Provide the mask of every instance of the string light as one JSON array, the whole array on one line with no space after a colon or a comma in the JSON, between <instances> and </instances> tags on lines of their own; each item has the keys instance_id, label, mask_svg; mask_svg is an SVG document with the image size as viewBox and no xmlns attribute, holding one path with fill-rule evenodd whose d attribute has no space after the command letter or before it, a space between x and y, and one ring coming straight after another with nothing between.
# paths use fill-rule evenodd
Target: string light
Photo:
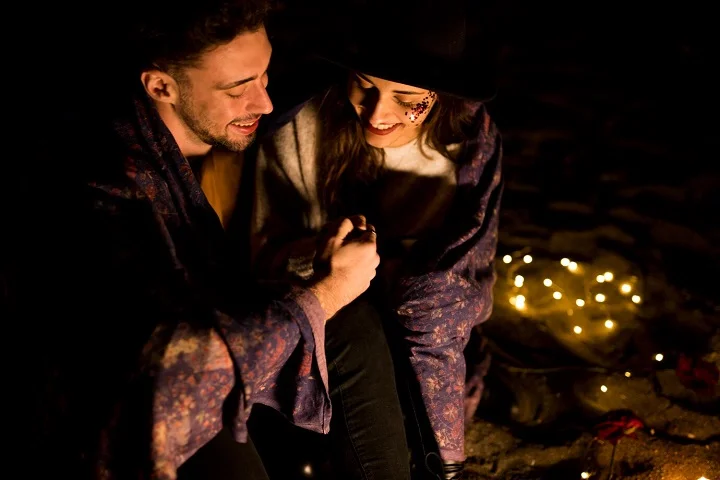
<instances>
[{"instance_id":1,"label":"string light","mask_svg":"<svg viewBox=\"0 0 720 480\"><path fill-rule=\"evenodd\" d=\"M634 318L644 308L640 305L649 302L642 299L643 285L634 267L616 256L610 255L594 260L573 259L569 257L549 259L528 247L503 256L497 267L499 276L504 280L496 282L497 298L506 299L523 318L543 322L543 326L553 331L559 340L582 355L582 350L587 348L601 351L622 337L625 329L632 327ZM623 401L627 398L616 384L606 384L594 385L609 398L619 396ZM629 371L620 370L616 375L620 378L630 379L634 375ZM599 474L584 470L580 475L583 479L594 478ZM651 356L656 362L663 362L663 353L656 353ZM504 301L498 304L511 308ZM697 480L709 480L703 476ZM612 385L613 393L609 391Z\"/></svg>"},{"instance_id":2,"label":"string light","mask_svg":"<svg viewBox=\"0 0 720 480\"><path fill-rule=\"evenodd\" d=\"M313 467L309 464L306 464L303 468L303 474L308 477L311 477L313 473L312 468Z\"/></svg>"},{"instance_id":3,"label":"string light","mask_svg":"<svg viewBox=\"0 0 720 480\"><path fill-rule=\"evenodd\" d=\"M518 295L510 298L510 303L515 306L518 310L524 310L526 307L525 301L525 297L522 295Z\"/></svg>"},{"instance_id":4,"label":"string light","mask_svg":"<svg viewBox=\"0 0 720 480\"><path fill-rule=\"evenodd\" d=\"M522 258L525 263L516 263L509 267L513 278L512 284L515 288L520 289L527 286L527 275L520 275L517 270L522 267L533 268L528 264L533 262L533 257L528 253L523 252L522 256L517 254L512 255L507 254L502 257L505 264L510 264L514 258ZM556 300L560 300L565 296L564 289L559 287L557 283L549 277L545 277L541 283L546 287L554 287L551 296ZM611 271L606 271L603 273L597 273L592 276L600 284L609 282L615 279L616 275ZM595 292L587 291L586 293L591 293L591 299L596 303L605 303L611 299L608 295L609 291ZM581 268L579 263L566 257L561 259L560 263L570 271L574 273L579 272ZM588 305L589 298L575 297L575 305L581 307ZM632 288L631 282L625 281L620 287L620 291L625 293ZM635 295L630 299L635 303L640 303L641 300L639 295ZM519 302L520 308L528 306L527 302ZM597 287L589 286L590 290ZM517 306L518 304L510 302ZM516 291L512 293L520 293ZM588 290L587 285L585 290Z\"/></svg>"},{"instance_id":5,"label":"string light","mask_svg":"<svg viewBox=\"0 0 720 480\"><path fill-rule=\"evenodd\" d=\"M583 262L567 257L556 260L544 258L527 248L501 255L502 261L498 263L498 275L505 276L506 282L496 282L498 298L506 298L512 307L524 317L545 322L554 322L579 341L586 343L610 341L611 336L623 331L621 326L630 322L638 312L638 305L643 303L639 294L641 289L639 278L631 273L632 266L613 261L613 268L608 268L609 264L599 266L595 264L606 261ZM563 327L563 318L567 322Z\"/></svg>"}]
</instances>

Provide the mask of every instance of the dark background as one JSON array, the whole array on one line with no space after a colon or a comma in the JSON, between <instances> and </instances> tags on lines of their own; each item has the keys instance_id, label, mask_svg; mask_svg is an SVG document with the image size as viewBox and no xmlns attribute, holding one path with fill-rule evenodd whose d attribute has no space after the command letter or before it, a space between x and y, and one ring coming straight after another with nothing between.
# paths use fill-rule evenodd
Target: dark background
<instances>
[{"instance_id":1,"label":"dark background","mask_svg":"<svg viewBox=\"0 0 720 480\"><path fill-rule=\"evenodd\" d=\"M694 458L704 465L717 453L720 430L707 413L718 406L718 391L709 401L674 397L657 385L664 369L672 371L681 352L720 360L720 170L718 166L718 86L715 18L702 2L544 2L472 1L469 23L497 45L497 63L477 66L498 78L498 96L486 105L503 135L506 186L502 204L499 256L529 247L537 258L571 256L585 262L604 254L617 255L639 272L646 286L643 295L648 306L636 317L628 335L605 357L579 359L553 342L554 329L545 327L543 344L533 327L499 305L485 332L505 351L516 353L514 368L555 367L568 360L584 366L607 365L619 357L646 373L626 396L637 399L635 412L668 441L653 446L660 454L652 459L640 451L629 455L623 468L626 478L652 478L648 472L690 472L681 462ZM22 102L17 121L24 133L42 136L49 120L66 107L89 102L101 113L119 87L117 70L123 51L113 31L122 24L123 4L62 4L35 5L24 35L17 34L15 44L25 48L8 76L22 87L9 95ZM547 375L529 382L492 366L477 423L468 433L479 448L471 454L472 471L502 478L575 478L584 461L575 444L603 408L578 397L556 408L547 406L569 389L579 391L591 374L557 379ZM280 110L313 87L320 71L296 60L316 42L329 41L343 30L343 22L328 18L328 5L336 8L339 2L286 0L268 26L275 50L270 80L271 96ZM532 454L545 467L512 476L512 464L501 459L514 457L527 466L531 460L515 452L524 441L541 445ZM482 449L498 436L497 424L512 429L510 447L491 452ZM82 132L59 151L57 161L72 162L72 148L81 148ZM654 418L658 398L671 398L670 416ZM666 366L653 366L647 353L657 351L666 352ZM568 434L568 412L579 410L586 414L582 422L572 415L574 430ZM677 471L667 466L672 452L683 452ZM552 445L567 445L556 462L548 457ZM536 411L510 413L511 404ZM397 18L399 32L413 28ZM387 46L393 39L379 34L378 41ZM705 431L683 425L709 425ZM567 458L578 461L568 468Z\"/></svg>"}]
</instances>

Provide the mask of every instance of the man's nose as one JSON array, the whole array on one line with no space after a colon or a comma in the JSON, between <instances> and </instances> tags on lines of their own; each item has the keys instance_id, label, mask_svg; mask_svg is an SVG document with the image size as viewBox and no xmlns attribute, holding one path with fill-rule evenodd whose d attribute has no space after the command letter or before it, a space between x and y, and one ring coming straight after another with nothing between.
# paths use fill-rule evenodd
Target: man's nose
<instances>
[{"instance_id":1,"label":"man's nose","mask_svg":"<svg viewBox=\"0 0 720 480\"><path fill-rule=\"evenodd\" d=\"M273 108L272 102L265 87L258 82L253 88L252 94L247 105L248 112L254 114L268 114L272 112Z\"/></svg>"}]
</instances>

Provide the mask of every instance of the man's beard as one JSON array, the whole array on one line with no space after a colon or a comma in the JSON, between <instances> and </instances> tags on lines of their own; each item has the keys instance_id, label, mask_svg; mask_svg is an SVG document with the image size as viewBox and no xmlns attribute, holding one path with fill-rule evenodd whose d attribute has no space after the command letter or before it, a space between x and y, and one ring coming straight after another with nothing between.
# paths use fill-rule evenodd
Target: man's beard
<instances>
[{"instance_id":1,"label":"man's beard","mask_svg":"<svg viewBox=\"0 0 720 480\"><path fill-rule=\"evenodd\" d=\"M228 138L226 134L219 136L211 133L212 124L209 119L196 108L188 97L182 90L180 96L180 101L177 107L177 112L179 116L191 132L199 139L203 142L214 147L220 147L235 152L242 152L252 144L256 136L255 132L239 140L233 141Z\"/></svg>"}]
</instances>

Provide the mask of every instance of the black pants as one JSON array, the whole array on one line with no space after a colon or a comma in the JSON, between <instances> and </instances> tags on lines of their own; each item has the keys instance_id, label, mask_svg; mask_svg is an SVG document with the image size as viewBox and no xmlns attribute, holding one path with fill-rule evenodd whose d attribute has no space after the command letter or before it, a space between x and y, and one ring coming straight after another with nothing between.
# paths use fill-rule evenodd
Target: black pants
<instances>
[{"instance_id":1,"label":"black pants","mask_svg":"<svg viewBox=\"0 0 720 480\"><path fill-rule=\"evenodd\" d=\"M390 353L380 317L375 309L362 300L357 300L337 314L326 326L326 349L333 414L328 435L317 434L294 426L272 409L259 405L254 406L248 425L252 442L238 445L227 431L223 431L180 468L179 480L233 480L237 479L266 480L324 479L353 480L406 480L410 478L409 453Z\"/></svg>"}]
</instances>

